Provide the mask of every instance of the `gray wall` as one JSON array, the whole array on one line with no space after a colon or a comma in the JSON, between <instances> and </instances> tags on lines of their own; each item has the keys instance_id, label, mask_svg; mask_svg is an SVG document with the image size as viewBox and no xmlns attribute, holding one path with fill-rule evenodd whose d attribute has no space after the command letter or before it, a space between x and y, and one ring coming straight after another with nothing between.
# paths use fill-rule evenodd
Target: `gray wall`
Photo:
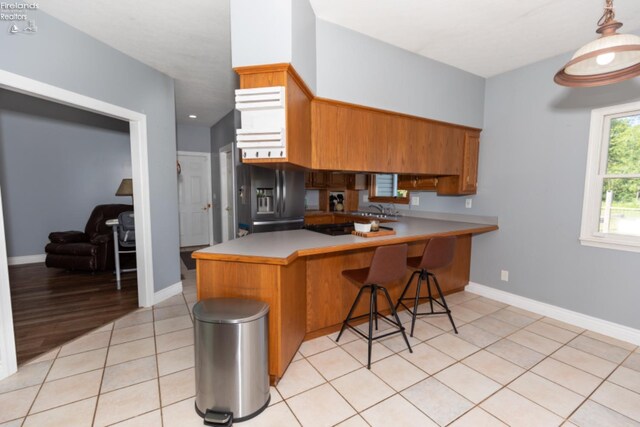
<instances>
[{"instance_id":1,"label":"gray wall","mask_svg":"<svg viewBox=\"0 0 640 427\"><path fill-rule=\"evenodd\" d=\"M323 97L390 110L473 127L482 127L485 80L480 77L406 51L337 25L317 19L317 95Z\"/></svg>"},{"instance_id":2,"label":"gray wall","mask_svg":"<svg viewBox=\"0 0 640 427\"><path fill-rule=\"evenodd\" d=\"M220 178L219 149L236 140L236 129L240 127L240 114L237 110L232 110L219 121L210 129L210 133L212 184L212 190L214 202L214 222L213 226L214 234L214 239L217 243L222 241L222 231L220 207L221 182Z\"/></svg>"},{"instance_id":3,"label":"gray wall","mask_svg":"<svg viewBox=\"0 0 640 427\"><path fill-rule=\"evenodd\" d=\"M129 125L125 122L28 96L0 89L0 185L3 190L3 203L8 257L43 254L48 234L53 231L82 230L94 206L107 203L131 203L131 197L116 197L115 193L122 179L131 177L131 167Z\"/></svg>"},{"instance_id":4,"label":"gray wall","mask_svg":"<svg viewBox=\"0 0 640 427\"><path fill-rule=\"evenodd\" d=\"M292 0L292 52L291 63L314 94L317 89L316 65L316 19L315 14L309 0Z\"/></svg>"},{"instance_id":5,"label":"gray wall","mask_svg":"<svg viewBox=\"0 0 640 427\"><path fill-rule=\"evenodd\" d=\"M176 142L174 92L174 83L171 78L133 59L40 11L38 15L38 33L29 37L13 36L5 32L0 35L0 45L12 55L0 55L0 69L21 75L145 114L147 121L150 190L149 194L154 278L154 286L157 291L180 281L177 181L175 170Z\"/></svg>"},{"instance_id":6,"label":"gray wall","mask_svg":"<svg viewBox=\"0 0 640 427\"><path fill-rule=\"evenodd\" d=\"M210 128L205 126L177 124L177 134L176 138L177 142L177 151L202 152L209 153L211 149Z\"/></svg>"}]
</instances>

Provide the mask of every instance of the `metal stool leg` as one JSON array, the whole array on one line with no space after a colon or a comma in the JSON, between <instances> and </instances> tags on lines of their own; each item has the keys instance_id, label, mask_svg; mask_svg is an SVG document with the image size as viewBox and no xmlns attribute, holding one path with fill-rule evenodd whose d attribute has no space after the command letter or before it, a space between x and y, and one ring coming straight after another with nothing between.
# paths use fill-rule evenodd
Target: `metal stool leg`
<instances>
[{"instance_id":1,"label":"metal stool leg","mask_svg":"<svg viewBox=\"0 0 640 427\"><path fill-rule=\"evenodd\" d=\"M452 325L455 333L458 334L458 332L453 319L451 313L450 309L449 309L445 299L440 287L437 279L435 275L432 275L437 289L447 314Z\"/></svg>"},{"instance_id":2,"label":"metal stool leg","mask_svg":"<svg viewBox=\"0 0 640 427\"><path fill-rule=\"evenodd\" d=\"M409 280L407 282L395 306L396 311L397 311L403 300L412 282L414 277L418 272L419 271L414 271L411 276Z\"/></svg>"},{"instance_id":3,"label":"metal stool leg","mask_svg":"<svg viewBox=\"0 0 640 427\"><path fill-rule=\"evenodd\" d=\"M422 280L423 277L421 273L418 277L417 287L415 297L413 309L412 314L412 318L410 336L414 337L413 336L418 310Z\"/></svg>"},{"instance_id":4,"label":"metal stool leg","mask_svg":"<svg viewBox=\"0 0 640 427\"><path fill-rule=\"evenodd\" d=\"M396 321L401 333L410 352L411 353L413 353L412 349L409 342L405 332L405 330L401 323L390 297L389 293L385 287L380 287L380 288L384 293L388 302L389 306L394 317Z\"/></svg>"},{"instance_id":5,"label":"metal stool leg","mask_svg":"<svg viewBox=\"0 0 640 427\"><path fill-rule=\"evenodd\" d=\"M337 338L336 337L336 342L338 342L341 337L341 336L346 328L348 321L350 320L353 313L361 297L363 292L368 286L362 286L359 291L355 300L346 318L343 322L340 332Z\"/></svg>"},{"instance_id":6,"label":"metal stool leg","mask_svg":"<svg viewBox=\"0 0 640 427\"><path fill-rule=\"evenodd\" d=\"M372 340L373 334L373 318L376 317L376 323L377 321L377 317L375 313L376 308L377 304L377 285L371 285L370 305L369 322L368 347L368 361L367 368L370 369L371 361L372 346L373 338ZM376 327L377 330L377 324Z\"/></svg>"},{"instance_id":7,"label":"metal stool leg","mask_svg":"<svg viewBox=\"0 0 640 427\"><path fill-rule=\"evenodd\" d=\"M375 328L376 332L378 329L378 313L377 298L377 294L376 296L373 300L374 310Z\"/></svg>"},{"instance_id":8,"label":"metal stool leg","mask_svg":"<svg viewBox=\"0 0 640 427\"><path fill-rule=\"evenodd\" d=\"M429 273L422 269L422 273L426 278L428 290L428 294L430 307L431 313L434 313L433 302L433 298Z\"/></svg>"}]
</instances>

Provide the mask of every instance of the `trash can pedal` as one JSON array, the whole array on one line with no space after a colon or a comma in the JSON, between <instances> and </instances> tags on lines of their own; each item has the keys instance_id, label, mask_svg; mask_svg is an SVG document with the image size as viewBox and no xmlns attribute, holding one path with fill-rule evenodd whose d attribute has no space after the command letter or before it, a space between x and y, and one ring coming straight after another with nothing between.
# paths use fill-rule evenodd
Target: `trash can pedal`
<instances>
[{"instance_id":1,"label":"trash can pedal","mask_svg":"<svg viewBox=\"0 0 640 427\"><path fill-rule=\"evenodd\" d=\"M220 412L209 410L207 410L204 417L204 424L210 426L227 427L231 427L233 423L233 413L229 412Z\"/></svg>"}]
</instances>

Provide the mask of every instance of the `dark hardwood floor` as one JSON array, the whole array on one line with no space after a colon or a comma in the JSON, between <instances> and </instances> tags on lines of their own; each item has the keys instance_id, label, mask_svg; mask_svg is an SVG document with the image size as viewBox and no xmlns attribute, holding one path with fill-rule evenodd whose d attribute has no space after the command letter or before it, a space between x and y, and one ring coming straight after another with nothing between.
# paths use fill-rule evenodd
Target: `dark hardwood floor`
<instances>
[{"instance_id":1,"label":"dark hardwood floor","mask_svg":"<svg viewBox=\"0 0 640 427\"><path fill-rule=\"evenodd\" d=\"M122 274L122 290L116 290L115 275L111 272L102 272L94 274L83 272L69 272L59 269L46 268L44 263L9 266L9 274L18 364L25 362L89 331L114 320L136 309L138 305L137 294L137 281L135 272Z\"/></svg>"}]
</instances>

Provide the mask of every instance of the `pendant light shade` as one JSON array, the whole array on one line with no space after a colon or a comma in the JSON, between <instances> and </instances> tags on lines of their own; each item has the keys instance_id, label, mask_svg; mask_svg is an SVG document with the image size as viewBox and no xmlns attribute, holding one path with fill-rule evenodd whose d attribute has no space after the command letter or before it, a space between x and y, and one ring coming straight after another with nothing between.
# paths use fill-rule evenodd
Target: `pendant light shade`
<instances>
[{"instance_id":1,"label":"pendant light shade","mask_svg":"<svg viewBox=\"0 0 640 427\"><path fill-rule=\"evenodd\" d=\"M632 34L620 34L616 32L623 24L614 20L613 0L606 0L605 12L598 22L599 27L596 31L601 37L587 44L578 50L571 59L555 76L554 80L557 84L574 87L586 87L606 85L629 79L640 75L640 37Z\"/></svg>"}]
</instances>

